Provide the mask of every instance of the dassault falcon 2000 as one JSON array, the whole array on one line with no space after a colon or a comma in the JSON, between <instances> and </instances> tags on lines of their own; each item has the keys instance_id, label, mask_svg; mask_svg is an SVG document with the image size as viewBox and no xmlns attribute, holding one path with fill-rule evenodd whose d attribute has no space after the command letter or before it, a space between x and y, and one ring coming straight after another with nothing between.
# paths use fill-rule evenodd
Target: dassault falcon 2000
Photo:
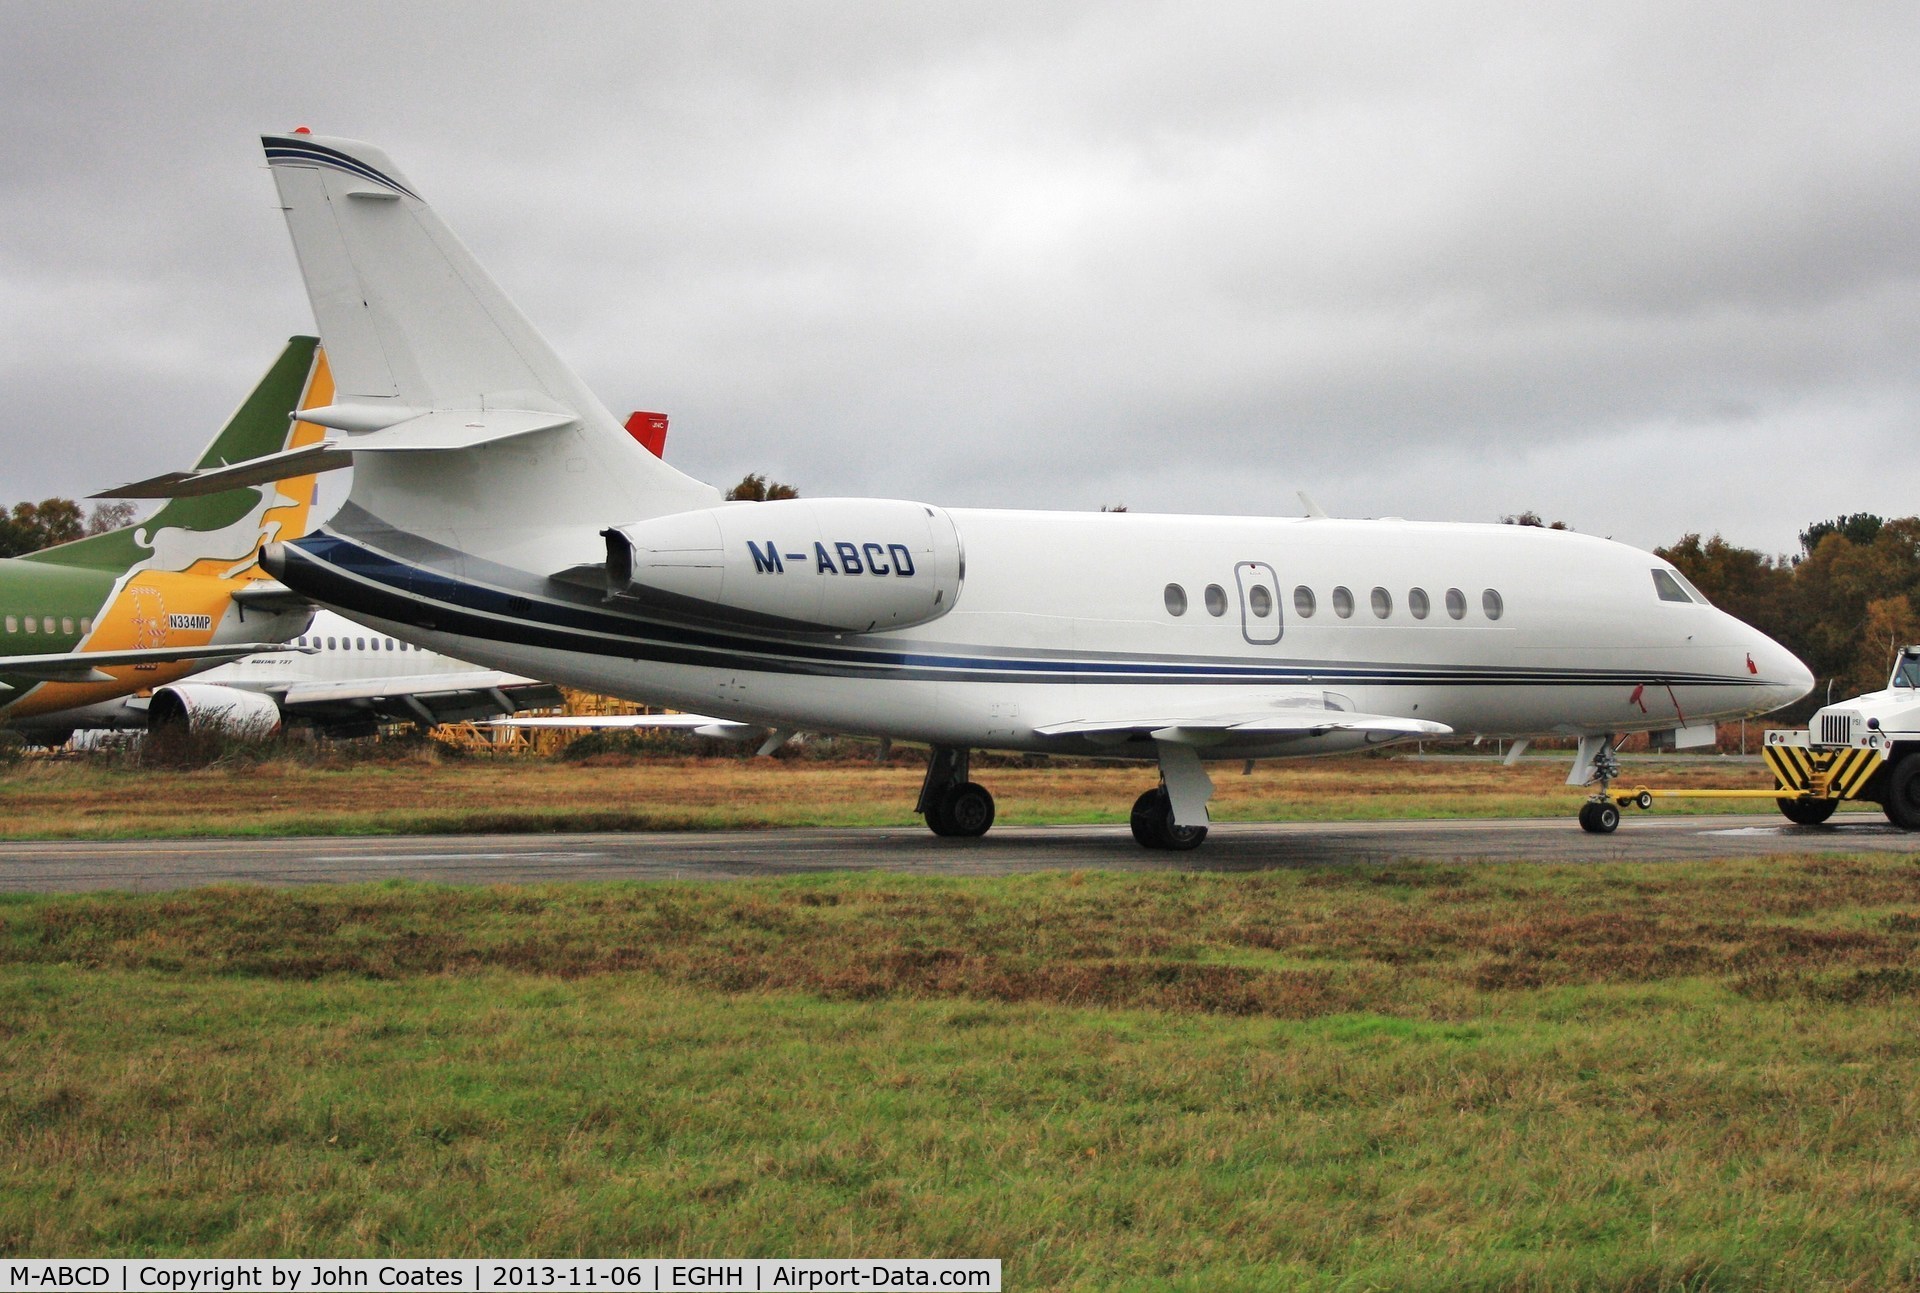
<instances>
[{"instance_id":1,"label":"dassault falcon 2000","mask_svg":"<svg viewBox=\"0 0 1920 1293\"><path fill-rule=\"evenodd\" d=\"M296 451L301 467L355 466L348 502L317 534L272 548L263 559L287 585L374 627L500 669L787 732L797 729L909 738L933 749L917 809L941 835L980 835L992 824L993 799L968 777L969 751L984 748L1154 760L1161 778L1134 806L1134 835L1147 847L1192 848L1205 833L1211 785L1203 761L1328 753L1447 733L1580 736L1577 773L1607 766L1610 737L1633 730L1689 729L1782 706L1810 690L1809 671L1774 641L1705 603L1669 564L1631 547L1574 534L1498 525L956 509L903 499L823 498L736 505L642 449L567 368L380 149L298 131L263 141L337 386L334 405L302 415L342 434L323 447ZM208 489L285 470L282 456L209 472L183 487Z\"/></svg>"}]
</instances>

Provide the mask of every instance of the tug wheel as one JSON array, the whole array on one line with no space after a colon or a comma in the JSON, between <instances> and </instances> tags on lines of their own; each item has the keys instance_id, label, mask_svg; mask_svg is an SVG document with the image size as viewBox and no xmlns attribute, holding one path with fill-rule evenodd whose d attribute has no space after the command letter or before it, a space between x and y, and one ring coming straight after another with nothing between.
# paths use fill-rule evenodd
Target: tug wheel
<instances>
[{"instance_id":1,"label":"tug wheel","mask_svg":"<svg viewBox=\"0 0 1920 1293\"><path fill-rule=\"evenodd\" d=\"M1783 816L1792 823L1805 826L1816 826L1825 823L1837 811L1838 799L1789 799L1783 798L1775 801Z\"/></svg>"},{"instance_id":2,"label":"tug wheel","mask_svg":"<svg viewBox=\"0 0 1920 1293\"><path fill-rule=\"evenodd\" d=\"M1883 808L1889 821L1907 831L1920 830L1920 753L1908 753L1900 758L1889 771Z\"/></svg>"}]
</instances>

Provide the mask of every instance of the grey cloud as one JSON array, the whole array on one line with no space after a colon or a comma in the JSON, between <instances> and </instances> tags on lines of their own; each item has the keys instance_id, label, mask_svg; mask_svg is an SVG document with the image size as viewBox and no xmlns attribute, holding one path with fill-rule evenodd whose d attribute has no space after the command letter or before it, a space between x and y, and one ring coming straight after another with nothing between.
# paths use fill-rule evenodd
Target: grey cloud
<instances>
[{"instance_id":1,"label":"grey cloud","mask_svg":"<svg viewBox=\"0 0 1920 1293\"><path fill-rule=\"evenodd\" d=\"M175 465L203 442L287 334L311 327L254 137L298 123L382 144L610 406L671 413L670 457L712 480L764 469L816 493L886 492L959 503L1289 511L1301 485L1338 511L1484 519L1528 506L1643 544L1702 528L1776 548L1823 509L1920 509L1920 471L1901 450L1919 412L1920 251L1910 231L1920 187L1920 16L1908 6L1427 6L1424 5L390 5L18 6L0 72L11 157L0 199L0 500L72 492ZM1815 488L1794 448L1841 466Z\"/></svg>"}]
</instances>

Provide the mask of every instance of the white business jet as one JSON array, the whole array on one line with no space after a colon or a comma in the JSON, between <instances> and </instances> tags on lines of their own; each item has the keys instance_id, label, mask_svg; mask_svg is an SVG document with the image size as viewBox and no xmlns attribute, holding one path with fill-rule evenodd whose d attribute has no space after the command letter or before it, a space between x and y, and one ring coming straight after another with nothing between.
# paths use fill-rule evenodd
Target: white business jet
<instances>
[{"instance_id":1,"label":"white business jet","mask_svg":"<svg viewBox=\"0 0 1920 1293\"><path fill-rule=\"evenodd\" d=\"M992 825L993 798L968 776L969 752L980 747L1157 762L1161 781L1134 805L1133 832L1146 847L1193 848L1207 832L1208 760L1327 754L1446 734L1580 737L1576 780L1609 773L1613 739L1631 730L1685 731L1779 707L1809 692L1810 672L1776 642L1711 606L1667 563L1632 547L1569 533L1501 525L959 509L902 499L830 498L735 504L641 448L562 362L380 149L298 131L262 141L338 386L333 406L301 415L340 434L326 444L197 474L176 489L215 489L287 470L355 465L349 501L316 535L268 549L266 566L292 587L382 631L505 670L784 733L813 730L909 739L933 747L917 810L936 834L977 837ZM1619 813L1591 806L1588 829L1611 830Z\"/></svg>"}]
</instances>

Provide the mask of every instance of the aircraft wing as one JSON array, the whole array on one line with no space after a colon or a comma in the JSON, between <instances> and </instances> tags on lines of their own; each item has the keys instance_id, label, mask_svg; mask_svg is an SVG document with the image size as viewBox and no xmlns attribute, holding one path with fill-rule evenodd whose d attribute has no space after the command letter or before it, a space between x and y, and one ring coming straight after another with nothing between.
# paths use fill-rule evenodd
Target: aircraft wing
<instances>
[{"instance_id":1,"label":"aircraft wing","mask_svg":"<svg viewBox=\"0 0 1920 1293\"><path fill-rule=\"evenodd\" d=\"M736 740L764 736L769 730L766 726L742 723L695 714L628 714L624 715L571 715L512 717L491 720L481 725L535 729L593 730L661 730L666 729L689 730L697 735Z\"/></svg>"},{"instance_id":2,"label":"aircraft wing","mask_svg":"<svg viewBox=\"0 0 1920 1293\"><path fill-rule=\"evenodd\" d=\"M132 649L113 651L91 651L0 657L0 674L39 681L64 682L93 682L112 681L111 676L99 671L106 667L174 663L191 660L217 661L235 659L257 653L287 649L283 643L256 642L188 647Z\"/></svg>"},{"instance_id":3,"label":"aircraft wing","mask_svg":"<svg viewBox=\"0 0 1920 1293\"><path fill-rule=\"evenodd\" d=\"M371 718L379 720L434 724L482 719L523 709L560 706L564 700L557 687L518 675L488 670L471 670L466 672L295 684L276 696L284 713L322 723Z\"/></svg>"},{"instance_id":4,"label":"aircraft wing","mask_svg":"<svg viewBox=\"0 0 1920 1293\"><path fill-rule=\"evenodd\" d=\"M1041 735L1084 736L1098 743L1118 743L1130 738L1145 737L1168 743L1203 747L1216 744L1284 743L1307 740L1339 732L1367 733L1384 739L1429 738L1451 735L1454 729L1438 722L1318 707L1303 706L1285 709L1203 715L1180 715L1171 713L1135 720L1098 719L1078 720L1039 725L1034 730Z\"/></svg>"}]
</instances>

